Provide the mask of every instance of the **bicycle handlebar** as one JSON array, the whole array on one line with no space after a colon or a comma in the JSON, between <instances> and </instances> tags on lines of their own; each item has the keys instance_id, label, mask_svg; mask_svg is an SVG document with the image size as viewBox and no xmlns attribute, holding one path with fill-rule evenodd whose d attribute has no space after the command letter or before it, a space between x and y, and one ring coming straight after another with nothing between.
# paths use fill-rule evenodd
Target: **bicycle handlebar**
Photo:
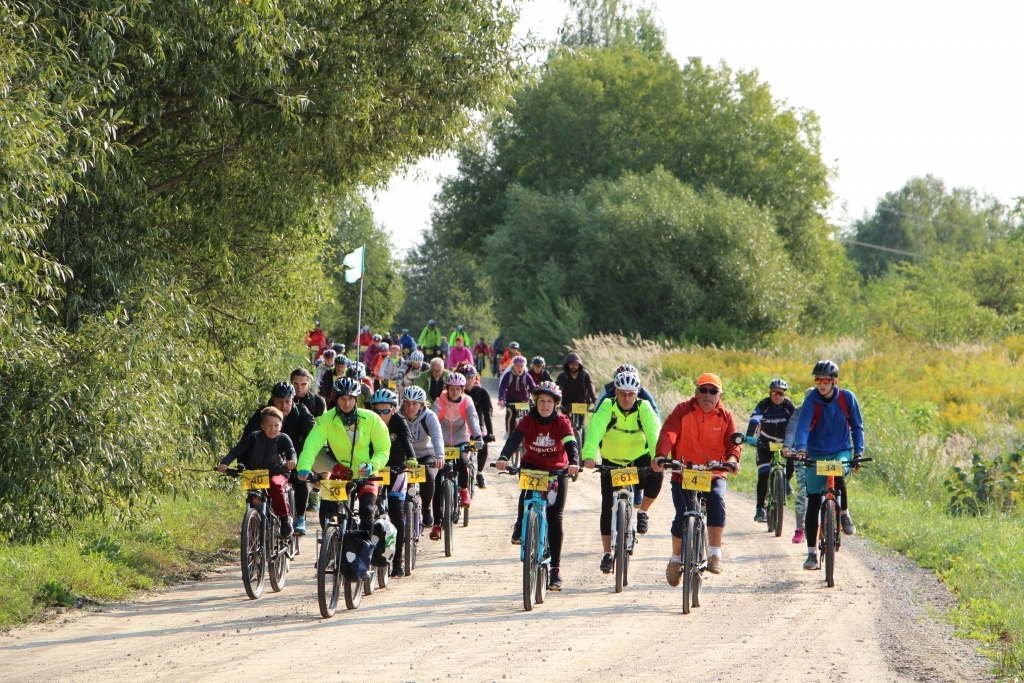
<instances>
[{"instance_id":1,"label":"bicycle handlebar","mask_svg":"<svg viewBox=\"0 0 1024 683\"><path fill-rule=\"evenodd\" d=\"M529 468L519 467L509 467L504 470L498 472L498 474L506 473L507 474L518 474L522 471L535 471L546 472L547 475L552 476L568 476L568 470L564 469L558 470L530 470ZM491 463L490 467L496 467L496 463Z\"/></svg>"},{"instance_id":2,"label":"bicycle handlebar","mask_svg":"<svg viewBox=\"0 0 1024 683\"><path fill-rule=\"evenodd\" d=\"M732 463L717 461L710 461L705 465L696 465L692 463L685 463L682 461L672 460L662 457L654 459L665 469L670 470L681 471L685 469L702 471L723 472L735 473L735 468L730 466L739 463Z\"/></svg>"}]
</instances>

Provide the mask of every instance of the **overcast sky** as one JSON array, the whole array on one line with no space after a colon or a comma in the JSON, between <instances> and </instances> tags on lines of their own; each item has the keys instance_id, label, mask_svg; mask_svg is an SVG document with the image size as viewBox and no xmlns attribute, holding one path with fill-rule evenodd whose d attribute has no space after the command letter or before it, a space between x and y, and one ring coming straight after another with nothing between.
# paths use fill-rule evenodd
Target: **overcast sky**
<instances>
[{"instance_id":1,"label":"overcast sky","mask_svg":"<svg viewBox=\"0 0 1024 683\"><path fill-rule=\"evenodd\" d=\"M1024 2L980 0L970 2L887 0L859 0L855 2L720 0L716 2L662 1L656 10L667 31L668 49L681 64L694 55L716 65L721 59L734 69L758 69L762 79L770 83L773 95L795 107L814 110L821 118L824 160L839 174L832 185L836 200L829 214L842 225L870 210L884 193L898 188L911 176L933 173L951 186L970 186L992 194L1007 204L1024 192ZM374 200L375 217L390 229L400 250L410 248L429 224L431 203L441 176L454 174L457 165L451 156L423 161L405 177L396 177ZM524 3L518 32L532 30L542 38L554 39L568 8L564 2L536 1Z\"/></svg>"}]
</instances>

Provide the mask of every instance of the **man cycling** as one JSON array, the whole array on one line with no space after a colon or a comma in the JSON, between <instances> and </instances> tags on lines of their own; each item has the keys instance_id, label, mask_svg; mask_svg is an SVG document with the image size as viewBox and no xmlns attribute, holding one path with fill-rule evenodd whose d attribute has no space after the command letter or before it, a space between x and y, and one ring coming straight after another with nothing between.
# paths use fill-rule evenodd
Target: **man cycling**
<instances>
[{"instance_id":1,"label":"man cycling","mask_svg":"<svg viewBox=\"0 0 1024 683\"><path fill-rule=\"evenodd\" d=\"M367 374L370 374L375 367L381 350L380 347L382 340L381 335L375 333L372 338L372 342L365 351L361 359L367 370Z\"/></svg>"},{"instance_id":2,"label":"man cycling","mask_svg":"<svg viewBox=\"0 0 1024 683\"><path fill-rule=\"evenodd\" d=\"M770 395L758 403L750 418L746 434L747 443L756 447L756 460L758 475L754 522L766 522L765 501L768 491L770 470L773 459L770 443L784 444L786 429L796 407L786 396L789 386L784 379L775 379L770 382L769 389ZM786 482L791 482L794 472L794 462L787 459L786 468ZM759 438L754 436L759 431ZM787 483L787 489L792 487Z\"/></svg>"},{"instance_id":3,"label":"man cycling","mask_svg":"<svg viewBox=\"0 0 1024 683\"><path fill-rule=\"evenodd\" d=\"M523 418L507 440L496 464L497 469L505 471L509 459L519 446L523 445L525 453L522 459L522 467L545 471L556 470L567 470L568 477L577 474L579 467L578 445L568 418L555 410L562 394L553 382L547 381L534 388L535 407ZM549 589L556 591L561 590L560 559L563 540L563 513L566 501L568 484L566 474L561 474L555 480L555 501L546 508L550 557ZM512 544L520 544L524 502L528 491L520 491L517 518L512 531Z\"/></svg>"},{"instance_id":4,"label":"man cycling","mask_svg":"<svg viewBox=\"0 0 1024 683\"><path fill-rule=\"evenodd\" d=\"M536 386L526 369L526 359L522 356L515 356L512 360L510 369L504 373L499 383L498 404L506 407L506 413L505 426L506 434L510 434L515 425L515 420L519 417L519 412L514 403L528 403L532 392Z\"/></svg>"},{"instance_id":5,"label":"man cycling","mask_svg":"<svg viewBox=\"0 0 1024 683\"><path fill-rule=\"evenodd\" d=\"M313 385L314 391L320 394L327 401L330 397L334 381L342 377L347 369L347 364L339 363L333 349L326 349L323 354L323 361L316 369L316 373Z\"/></svg>"},{"instance_id":6,"label":"man cycling","mask_svg":"<svg viewBox=\"0 0 1024 683\"><path fill-rule=\"evenodd\" d=\"M817 474L813 464L816 460L837 460L849 463L852 454L858 458L862 456L865 447L863 421L858 402L853 392L838 388L839 366L829 360L822 360L815 365L812 372L817 390L806 397L801 407L796 433L795 446L798 458L808 458L805 474L807 485L806 537L808 557L803 566L807 571L819 568L816 552L819 513L827 477ZM835 477L834 481L840 500L840 520L843 533L854 536L856 530L849 512L849 498L845 477Z\"/></svg>"},{"instance_id":7,"label":"man cycling","mask_svg":"<svg viewBox=\"0 0 1024 683\"><path fill-rule=\"evenodd\" d=\"M452 373L445 378L446 392L441 394L430 408L437 416L441 429L442 438L446 447L458 447L481 441L481 431L475 407L471 399L463 395L466 384L466 378L458 373ZM464 508L470 507L471 501L469 490L468 452L463 452L454 464L458 477L460 492L460 505ZM440 495L435 495L434 506L435 522L439 520L441 505ZM431 540L440 540L441 525L435 524L430 534Z\"/></svg>"},{"instance_id":8,"label":"man cycling","mask_svg":"<svg viewBox=\"0 0 1024 683\"><path fill-rule=\"evenodd\" d=\"M492 355L491 347L486 343L485 338L481 337L479 342L473 347L473 354L475 361L475 366L479 374L482 373L487 364L487 360Z\"/></svg>"},{"instance_id":9,"label":"man cycling","mask_svg":"<svg viewBox=\"0 0 1024 683\"><path fill-rule=\"evenodd\" d=\"M696 391L692 398L677 405L665 423L658 441L656 450L658 457L680 462L685 466L690 464L707 465L711 462L722 462L726 469L735 473L739 472L740 446L732 442L732 436L736 431L734 419L730 411L721 405L722 383L717 375L706 373L698 378ZM721 546L726 519L725 498L727 487L727 475L720 471L713 471L711 491L706 494L707 524L709 546L707 570L714 575L722 572ZM696 498L682 489L680 472L674 472L670 483L676 515L671 528L672 554L666 569L666 578L672 587L678 586L682 575L682 545L684 514L695 510ZM660 472L663 468L661 462L656 460L652 467Z\"/></svg>"},{"instance_id":10,"label":"man cycling","mask_svg":"<svg viewBox=\"0 0 1024 683\"><path fill-rule=\"evenodd\" d=\"M297 368L290 374L290 382L295 390L295 401L303 406L311 413L314 418L319 417L326 409L326 403L324 398L310 390L313 386L313 376L306 368Z\"/></svg>"},{"instance_id":11,"label":"man cycling","mask_svg":"<svg viewBox=\"0 0 1024 683\"><path fill-rule=\"evenodd\" d=\"M305 343L309 353L310 363L313 364L320 356L326 347L326 340L319 321L316 321L313 330L309 330L305 338Z\"/></svg>"},{"instance_id":12,"label":"man cycling","mask_svg":"<svg viewBox=\"0 0 1024 683\"><path fill-rule=\"evenodd\" d=\"M429 372L423 373L415 382L416 385L424 389L432 401L437 400L440 395L444 392L449 371L444 366L444 361L439 357L435 357L430 361Z\"/></svg>"},{"instance_id":13,"label":"man cycling","mask_svg":"<svg viewBox=\"0 0 1024 683\"><path fill-rule=\"evenodd\" d=\"M431 318L421 333L418 342L419 349L423 352L426 360L428 361L441 356L442 338L441 332L436 326L436 321Z\"/></svg>"},{"instance_id":14,"label":"man cycling","mask_svg":"<svg viewBox=\"0 0 1024 683\"><path fill-rule=\"evenodd\" d=\"M582 403L593 406L596 402L595 388L589 372L584 368L581 358L576 352L567 355L564 362L562 372L558 375L556 382L562 393L561 409L564 414L571 415L571 407L573 403Z\"/></svg>"},{"instance_id":15,"label":"man cycling","mask_svg":"<svg viewBox=\"0 0 1024 683\"><path fill-rule=\"evenodd\" d=\"M531 361L531 365L530 374L535 384L539 386L541 382L551 382L554 380L546 369L546 362L544 358L540 356L536 356Z\"/></svg>"},{"instance_id":16,"label":"man cycling","mask_svg":"<svg viewBox=\"0 0 1024 683\"><path fill-rule=\"evenodd\" d=\"M520 350L520 346L517 341L512 341L504 351L499 362L499 374L504 374L510 366L514 358L521 355Z\"/></svg>"},{"instance_id":17,"label":"man cycling","mask_svg":"<svg viewBox=\"0 0 1024 683\"><path fill-rule=\"evenodd\" d=\"M400 467L411 461L416 462L415 452L408 423L398 412L398 395L389 389L379 389L372 397L373 410L388 427L392 447L387 467ZM388 516L397 529L395 551L390 577L404 577L403 553L405 534L405 515L404 506L407 490L407 475L403 472L393 476L391 483L387 488Z\"/></svg>"},{"instance_id":18,"label":"man cycling","mask_svg":"<svg viewBox=\"0 0 1024 683\"><path fill-rule=\"evenodd\" d=\"M420 490L422 513L422 523L424 527L432 527L434 523L432 512L432 506L436 475L439 469L444 466L444 445L439 422L435 413L427 408L428 398L424 390L416 385L404 388L402 395L402 413L408 423L417 461L426 467L426 481L420 484Z\"/></svg>"},{"instance_id":19,"label":"man cycling","mask_svg":"<svg viewBox=\"0 0 1024 683\"><path fill-rule=\"evenodd\" d=\"M448 339L449 347L454 347L455 345L456 338L462 337L464 344L467 348L471 338L465 331L464 325L457 325L456 330L452 332Z\"/></svg>"},{"instance_id":20,"label":"man cycling","mask_svg":"<svg viewBox=\"0 0 1024 683\"><path fill-rule=\"evenodd\" d=\"M492 375L494 377L499 377L500 375L499 364L505 350L505 344L503 335L499 334L494 340L491 345L491 353Z\"/></svg>"},{"instance_id":21,"label":"man cycling","mask_svg":"<svg viewBox=\"0 0 1024 683\"><path fill-rule=\"evenodd\" d=\"M648 402L639 398L640 378L633 373L620 373L613 382L616 390L615 398L600 405L591 419L588 435L583 450L583 463L586 468L594 469L599 447L603 463L623 467L646 467L652 464L651 456L661 426L660 420ZM611 549L611 523L614 500L611 473L604 470L601 474L602 504L600 518L600 530L604 552L600 565L601 572L610 573L613 568ZM643 489L644 497L640 510L637 514L637 532L644 535L649 529L648 511L660 492L664 475L659 471L640 474L639 488Z\"/></svg>"},{"instance_id":22,"label":"man cycling","mask_svg":"<svg viewBox=\"0 0 1024 683\"><path fill-rule=\"evenodd\" d=\"M403 356L407 358L418 348L415 340L410 336L408 328L403 328L398 342Z\"/></svg>"},{"instance_id":23,"label":"man cycling","mask_svg":"<svg viewBox=\"0 0 1024 683\"><path fill-rule=\"evenodd\" d=\"M297 468L300 479L306 480L312 472L331 472L335 478L369 477L383 468L390 457L391 441L388 428L375 412L357 407L357 397L360 393L359 383L348 377L336 381L333 390L336 397L335 405L319 418L307 438L299 459ZM367 482L358 491L360 529L369 533L373 530L376 502L379 487L377 482ZM325 444L329 444L331 449L323 451L334 456L317 458ZM320 511L323 524L327 507L326 502Z\"/></svg>"}]
</instances>

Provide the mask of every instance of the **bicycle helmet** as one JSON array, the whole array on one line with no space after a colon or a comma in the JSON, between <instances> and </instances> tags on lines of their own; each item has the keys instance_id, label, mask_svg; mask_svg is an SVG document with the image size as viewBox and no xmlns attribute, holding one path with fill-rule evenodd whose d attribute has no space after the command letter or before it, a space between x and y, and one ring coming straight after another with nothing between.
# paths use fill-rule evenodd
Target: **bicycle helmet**
<instances>
[{"instance_id":1,"label":"bicycle helmet","mask_svg":"<svg viewBox=\"0 0 1024 683\"><path fill-rule=\"evenodd\" d=\"M789 390L789 386L787 382L781 378L772 380L769 386L769 390L779 390L785 392Z\"/></svg>"},{"instance_id":2,"label":"bicycle helmet","mask_svg":"<svg viewBox=\"0 0 1024 683\"><path fill-rule=\"evenodd\" d=\"M628 391L638 391L641 387L640 379L637 374L626 372L617 374L614 380L614 385L617 390Z\"/></svg>"},{"instance_id":3,"label":"bicycle helmet","mask_svg":"<svg viewBox=\"0 0 1024 683\"><path fill-rule=\"evenodd\" d=\"M409 332L410 331L406 328L403 328L402 330L402 334L408 334Z\"/></svg>"},{"instance_id":4,"label":"bicycle helmet","mask_svg":"<svg viewBox=\"0 0 1024 683\"><path fill-rule=\"evenodd\" d=\"M457 331L462 331L464 330L464 326L460 324L460 325L457 326Z\"/></svg>"},{"instance_id":5,"label":"bicycle helmet","mask_svg":"<svg viewBox=\"0 0 1024 683\"><path fill-rule=\"evenodd\" d=\"M389 343L381 341L379 345L379 349L384 352L390 351L389 350L391 346Z\"/></svg>"},{"instance_id":6,"label":"bicycle helmet","mask_svg":"<svg viewBox=\"0 0 1024 683\"><path fill-rule=\"evenodd\" d=\"M634 366L626 364L622 364L616 369L613 374L613 378L618 375L624 373L630 373L639 376L639 372Z\"/></svg>"},{"instance_id":7,"label":"bicycle helmet","mask_svg":"<svg viewBox=\"0 0 1024 683\"><path fill-rule=\"evenodd\" d=\"M346 344L333 344L332 350L337 354L344 354L346 350Z\"/></svg>"},{"instance_id":8,"label":"bicycle helmet","mask_svg":"<svg viewBox=\"0 0 1024 683\"><path fill-rule=\"evenodd\" d=\"M428 320L428 326L432 326L436 325L436 321L432 319L430 320Z\"/></svg>"},{"instance_id":9,"label":"bicycle helmet","mask_svg":"<svg viewBox=\"0 0 1024 683\"><path fill-rule=\"evenodd\" d=\"M403 350L401 346L397 344L393 344L389 347L389 351L391 350L395 350L399 351Z\"/></svg>"},{"instance_id":10,"label":"bicycle helmet","mask_svg":"<svg viewBox=\"0 0 1024 683\"><path fill-rule=\"evenodd\" d=\"M515 341L513 341L509 343L508 348L511 349L519 349L520 347L519 343Z\"/></svg>"},{"instance_id":11,"label":"bicycle helmet","mask_svg":"<svg viewBox=\"0 0 1024 683\"><path fill-rule=\"evenodd\" d=\"M543 381L533 389L534 396L542 394L546 394L554 398L557 402L561 400L562 396L561 390L556 383L549 381Z\"/></svg>"},{"instance_id":12,"label":"bicycle helmet","mask_svg":"<svg viewBox=\"0 0 1024 683\"><path fill-rule=\"evenodd\" d=\"M404 389L402 393L402 399L405 401L412 401L426 404L428 399L425 390L418 386L409 386Z\"/></svg>"},{"instance_id":13,"label":"bicycle helmet","mask_svg":"<svg viewBox=\"0 0 1024 683\"><path fill-rule=\"evenodd\" d=\"M283 399L294 398L295 392L293 385L287 382L277 382L272 389L272 396L275 398L279 398Z\"/></svg>"},{"instance_id":14,"label":"bicycle helmet","mask_svg":"<svg viewBox=\"0 0 1024 683\"><path fill-rule=\"evenodd\" d=\"M328 349L323 352L322 357L326 360L334 359L337 354L333 349Z\"/></svg>"},{"instance_id":15,"label":"bicycle helmet","mask_svg":"<svg viewBox=\"0 0 1024 683\"><path fill-rule=\"evenodd\" d=\"M334 382L333 389L336 397L344 395L353 396L359 396L361 390L358 382L351 378L347 377L343 377Z\"/></svg>"},{"instance_id":16,"label":"bicycle helmet","mask_svg":"<svg viewBox=\"0 0 1024 683\"><path fill-rule=\"evenodd\" d=\"M525 356L517 355L512 360L512 364L515 365L525 366L527 362Z\"/></svg>"},{"instance_id":17,"label":"bicycle helmet","mask_svg":"<svg viewBox=\"0 0 1024 683\"><path fill-rule=\"evenodd\" d=\"M424 359L424 355L419 351L413 351L410 355L410 361L414 363L422 363Z\"/></svg>"},{"instance_id":18,"label":"bicycle helmet","mask_svg":"<svg viewBox=\"0 0 1024 683\"><path fill-rule=\"evenodd\" d=\"M465 376L469 380L477 376L477 371L475 367L467 364L465 368L458 371Z\"/></svg>"},{"instance_id":19,"label":"bicycle helmet","mask_svg":"<svg viewBox=\"0 0 1024 683\"><path fill-rule=\"evenodd\" d=\"M821 360L815 364L812 373L813 376L822 375L827 375L833 377L837 377L839 373L839 367L833 362L829 360Z\"/></svg>"},{"instance_id":20,"label":"bicycle helmet","mask_svg":"<svg viewBox=\"0 0 1024 683\"><path fill-rule=\"evenodd\" d=\"M378 389L372 396L370 402L373 405L385 403L395 405L397 406L398 402L398 396L393 392L387 389Z\"/></svg>"},{"instance_id":21,"label":"bicycle helmet","mask_svg":"<svg viewBox=\"0 0 1024 683\"><path fill-rule=\"evenodd\" d=\"M466 377L459 373L455 372L448 375L445 379L445 386L453 386L466 387Z\"/></svg>"},{"instance_id":22,"label":"bicycle helmet","mask_svg":"<svg viewBox=\"0 0 1024 683\"><path fill-rule=\"evenodd\" d=\"M537 366L546 367L546 362L544 358L539 356L537 356L532 359L531 364L533 366Z\"/></svg>"},{"instance_id":23,"label":"bicycle helmet","mask_svg":"<svg viewBox=\"0 0 1024 683\"><path fill-rule=\"evenodd\" d=\"M354 362L349 365L347 373L348 378L361 379L366 377L365 365L361 362L356 363Z\"/></svg>"},{"instance_id":24,"label":"bicycle helmet","mask_svg":"<svg viewBox=\"0 0 1024 683\"><path fill-rule=\"evenodd\" d=\"M381 342L382 338L380 334L374 334L372 337L372 341L377 342Z\"/></svg>"}]
</instances>

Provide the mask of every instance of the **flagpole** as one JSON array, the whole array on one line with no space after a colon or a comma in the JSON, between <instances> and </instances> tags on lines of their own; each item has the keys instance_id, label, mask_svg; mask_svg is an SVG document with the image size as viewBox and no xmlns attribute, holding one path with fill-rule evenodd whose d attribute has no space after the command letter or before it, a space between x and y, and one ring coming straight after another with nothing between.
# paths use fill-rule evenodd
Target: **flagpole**
<instances>
[{"instance_id":1,"label":"flagpole","mask_svg":"<svg viewBox=\"0 0 1024 683\"><path fill-rule=\"evenodd\" d=\"M357 337L356 342L357 354L357 361L362 361L363 352L361 348L361 341L362 327L361 322L363 299L363 283L365 276L365 240L362 245L360 269L360 289L358 313L357 324Z\"/></svg>"}]
</instances>

